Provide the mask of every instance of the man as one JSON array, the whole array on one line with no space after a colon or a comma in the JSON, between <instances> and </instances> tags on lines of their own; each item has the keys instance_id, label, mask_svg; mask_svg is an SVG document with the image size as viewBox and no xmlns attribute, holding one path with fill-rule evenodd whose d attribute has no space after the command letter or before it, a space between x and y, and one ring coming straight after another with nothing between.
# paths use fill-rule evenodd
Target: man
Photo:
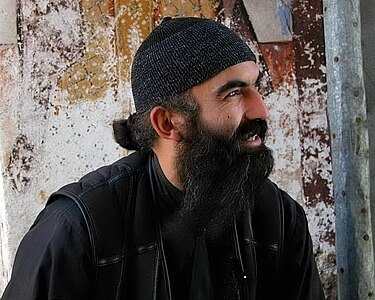
<instances>
[{"instance_id":1,"label":"man","mask_svg":"<svg viewBox=\"0 0 375 300\"><path fill-rule=\"evenodd\" d=\"M125 120L119 120L114 123L114 137L123 148L138 151L113 164L86 175L78 182L66 186L51 196L46 207L41 213L19 247L15 261L12 277L2 299L284 299L324 299L314 258L311 240L303 208L267 178L273 167L272 153L264 144L269 113L256 87L260 73L251 50L235 33L219 23L210 20L191 18L165 19L148 37L137 51L132 67L132 90L137 112Z\"/></svg>"}]
</instances>

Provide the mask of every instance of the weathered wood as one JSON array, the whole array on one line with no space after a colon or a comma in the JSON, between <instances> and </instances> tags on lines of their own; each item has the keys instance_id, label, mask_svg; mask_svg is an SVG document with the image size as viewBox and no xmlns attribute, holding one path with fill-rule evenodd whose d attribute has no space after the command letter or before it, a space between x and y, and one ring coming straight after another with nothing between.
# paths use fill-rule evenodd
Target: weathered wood
<instances>
[{"instance_id":1,"label":"weathered wood","mask_svg":"<svg viewBox=\"0 0 375 300\"><path fill-rule=\"evenodd\" d=\"M362 43L363 65L364 71L364 78L366 98L368 127L370 156L369 155L370 163L370 196L371 208L372 228L373 234L375 231L375 159L375 86L375 62L374 58L375 48L375 4L371 1L361 0L360 4L361 14L361 31L362 35L361 39ZM373 248L375 249L375 240L373 239Z\"/></svg>"},{"instance_id":2,"label":"weathered wood","mask_svg":"<svg viewBox=\"0 0 375 300\"><path fill-rule=\"evenodd\" d=\"M361 41L361 26L359 4L360 0L343 1L339 0L323 0L325 27L327 67L328 97L328 109L332 139L332 152L334 191L336 206L336 250L337 258L339 299L344 300L370 299L374 297L374 258L371 223L370 202L369 153L369 144L365 93Z\"/></svg>"},{"instance_id":3,"label":"weathered wood","mask_svg":"<svg viewBox=\"0 0 375 300\"><path fill-rule=\"evenodd\" d=\"M263 43L275 42L290 41L292 40L292 20L290 0L261 0L263 1L255 0L244 0L243 2L257 37L258 42Z\"/></svg>"}]
</instances>

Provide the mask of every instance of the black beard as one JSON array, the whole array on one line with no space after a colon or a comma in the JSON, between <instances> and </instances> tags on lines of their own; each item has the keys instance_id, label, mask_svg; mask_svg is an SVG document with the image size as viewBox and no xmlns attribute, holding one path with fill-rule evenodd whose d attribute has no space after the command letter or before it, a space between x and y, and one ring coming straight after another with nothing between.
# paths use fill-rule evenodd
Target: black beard
<instances>
[{"instance_id":1,"label":"black beard","mask_svg":"<svg viewBox=\"0 0 375 300\"><path fill-rule=\"evenodd\" d=\"M273 167L273 158L271 150L263 144L268 124L262 120L255 120L241 124L233 136L229 138L206 129L200 129L198 122L192 122L192 129L180 145L176 166L179 178L183 184L185 194L179 215L180 224L197 231L204 228L213 235L217 235L218 230L222 232L232 217L249 208L252 203L251 199L255 189L268 177ZM262 140L261 146L250 151L241 148L241 143L249 133L258 135Z\"/></svg>"}]
</instances>

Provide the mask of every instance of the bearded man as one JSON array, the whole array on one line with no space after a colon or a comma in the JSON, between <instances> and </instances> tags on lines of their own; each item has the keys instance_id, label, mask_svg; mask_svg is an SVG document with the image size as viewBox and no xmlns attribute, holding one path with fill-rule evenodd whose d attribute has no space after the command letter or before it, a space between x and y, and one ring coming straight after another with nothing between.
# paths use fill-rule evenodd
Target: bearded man
<instances>
[{"instance_id":1,"label":"bearded man","mask_svg":"<svg viewBox=\"0 0 375 300\"><path fill-rule=\"evenodd\" d=\"M117 162L86 175L77 183L67 185L51 196L47 205L21 243L15 261L12 278L2 299L279 299L324 299L312 248L312 244L304 211L295 201L268 179L273 166L272 152L264 145L269 113L257 88L260 73L253 53L244 41L224 25L211 20L192 18L166 18L145 40L136 53L132 67L132 89L136 112L127 119L114 121L114 137L122 147L135 152Z\"/></svg>"}]
</instances>

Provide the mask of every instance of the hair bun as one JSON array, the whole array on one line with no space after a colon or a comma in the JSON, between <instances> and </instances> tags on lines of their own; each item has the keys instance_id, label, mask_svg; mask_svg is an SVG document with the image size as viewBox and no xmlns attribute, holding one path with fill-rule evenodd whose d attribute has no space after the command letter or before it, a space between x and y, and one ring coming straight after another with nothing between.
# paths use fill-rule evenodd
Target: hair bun
<instances>
[{"instance_id":1,"label":"hair bun","mask_svg":"<svg viewBox=\"0 0 375 300\"><path fill-rule=\"evenodd\" d=\"M120 146L128 150L139 150L139 146L136 141L133 140L129 124L130 121L131 123L131 119L130 117L127 119L115 120L113 124L113 132L115 140Z\"/></svg>"}]
</instances>

